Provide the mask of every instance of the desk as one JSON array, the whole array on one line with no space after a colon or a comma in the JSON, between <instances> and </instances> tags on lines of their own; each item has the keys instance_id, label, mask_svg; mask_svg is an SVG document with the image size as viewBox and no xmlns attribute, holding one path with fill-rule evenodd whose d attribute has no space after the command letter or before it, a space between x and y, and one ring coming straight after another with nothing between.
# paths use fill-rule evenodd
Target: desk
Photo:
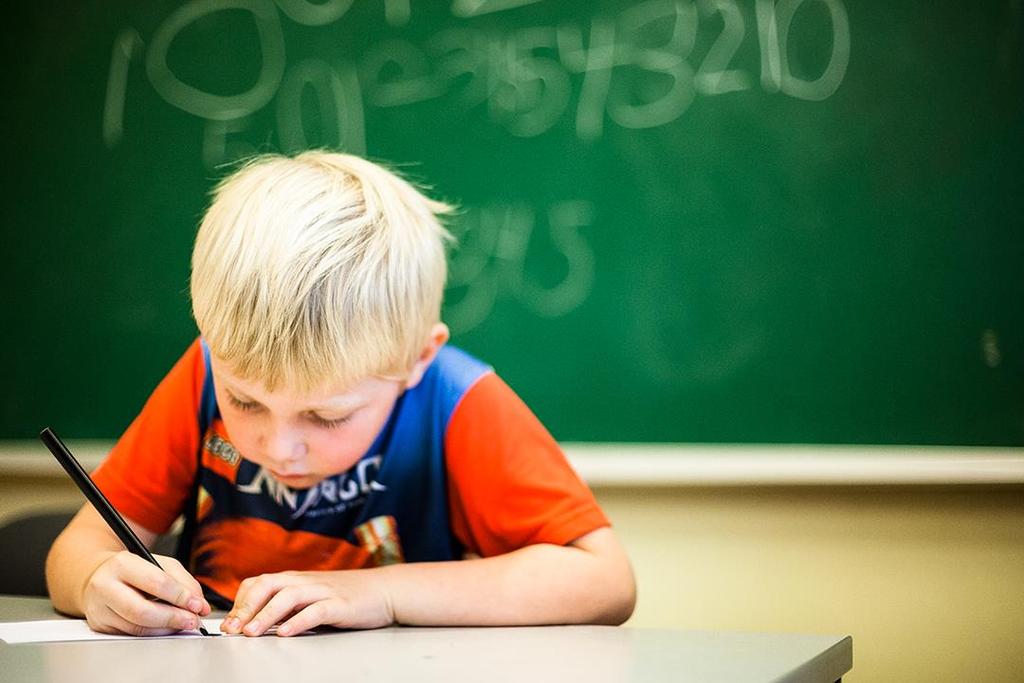
<instances>
[{"instance_id":1,"label":"desk","mask_svg":"<svg viewBox=\"0 0 1024 683\"><path fill-rule=\"evenodd\" d=\"M783 682L790 683L833 683L852 668L852 638L847 637L685 631L594 626L557 626L506 628L425 628L395 627L373 631L327 633L289 639L270 637L255 639L232 637L136 641L82 642L11 645L0 643L0 678L6 683L85 681L112 683L144 681L182 683L285 680L295 683L414 680L418 683L484 680L488 683L579 680L594 683L629 681L663 681L725 683ZM46 599L0 597L0 622L58 618Z\"/></svg>"}]
</instances>

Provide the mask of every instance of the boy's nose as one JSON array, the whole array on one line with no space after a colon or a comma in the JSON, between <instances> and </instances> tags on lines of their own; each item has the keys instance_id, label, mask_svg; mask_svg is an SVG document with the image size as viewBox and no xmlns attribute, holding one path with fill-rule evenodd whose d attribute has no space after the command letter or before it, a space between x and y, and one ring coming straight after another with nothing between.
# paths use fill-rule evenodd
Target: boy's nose
<instances>
[{"instance_id":1,"label":"boy's nose","mask_svg":"<svg viewBox=\"0 0 1024 683\"><path fill-rule=\"evenodd\" d=\"M275 464L283 464L292 462L304 456L308 450L302 435L288 430L280 430L266 436L264 450L267 458Z\"/></svg>"}]
</instances>

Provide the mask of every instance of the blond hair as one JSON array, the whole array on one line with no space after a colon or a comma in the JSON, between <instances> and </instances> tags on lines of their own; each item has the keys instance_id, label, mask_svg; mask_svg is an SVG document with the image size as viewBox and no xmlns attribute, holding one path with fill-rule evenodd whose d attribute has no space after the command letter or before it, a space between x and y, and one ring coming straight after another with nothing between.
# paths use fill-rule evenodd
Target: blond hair
<instances>
[{"instance_id":1,"label":"blond hair","mask_svg":"<svg viewBox=\"0 0 1024 683\"><path fill-rule=\"evenodd\" d=\"M450 211L449 205L427 198L406 181L377 164L346 154L311 151L292 157L271 155L254 158L219 184L198 231L192 257L191 295L194 318L212 353L243 379L259 381L270 391L282 386L304 393L329 383L346 387L369 376L403 376L412 368L439 317L446 274L445 241L451 238L437 217Z\"/></svg>"}]
</instances>

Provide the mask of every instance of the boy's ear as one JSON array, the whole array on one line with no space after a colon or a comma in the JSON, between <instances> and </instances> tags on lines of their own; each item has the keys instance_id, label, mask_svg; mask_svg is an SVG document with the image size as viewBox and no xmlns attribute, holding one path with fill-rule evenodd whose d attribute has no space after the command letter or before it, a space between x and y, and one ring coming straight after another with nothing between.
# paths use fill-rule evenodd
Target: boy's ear
<instances>
[{"instance_id":1,"label":"boy's ear","mask_svg":"<svg viewBox=\"0 0 1024 683\"><path fill-rule=\"evenodd\" d=\"M449 328L443 323L437 322L431 329L429 339L423 347L418 358L411 371L405 385L406 390L416 386L422 378L426 370L441 348L450 338Z\"/></svg>"}]
</instances>

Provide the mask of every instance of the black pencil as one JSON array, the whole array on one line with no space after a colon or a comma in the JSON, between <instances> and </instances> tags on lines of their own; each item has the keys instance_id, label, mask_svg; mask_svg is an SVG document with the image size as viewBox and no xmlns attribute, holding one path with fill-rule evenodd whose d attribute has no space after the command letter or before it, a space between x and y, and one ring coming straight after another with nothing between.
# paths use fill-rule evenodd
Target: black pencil
<instances>
[{"instance_id":1,"label":"black pencil","mask_svg":"<svg viewBox=\"0 0 1024 683\"><path fill-rule=\"evenodd\" d=\"M158 562L94 483L66 446L48 426L39 434L40 438L89 501L125 546L128 551L146 560L163 570ZM199 630L205 637L210 635L200 621Z\"/></svg>"}]
</instances>

